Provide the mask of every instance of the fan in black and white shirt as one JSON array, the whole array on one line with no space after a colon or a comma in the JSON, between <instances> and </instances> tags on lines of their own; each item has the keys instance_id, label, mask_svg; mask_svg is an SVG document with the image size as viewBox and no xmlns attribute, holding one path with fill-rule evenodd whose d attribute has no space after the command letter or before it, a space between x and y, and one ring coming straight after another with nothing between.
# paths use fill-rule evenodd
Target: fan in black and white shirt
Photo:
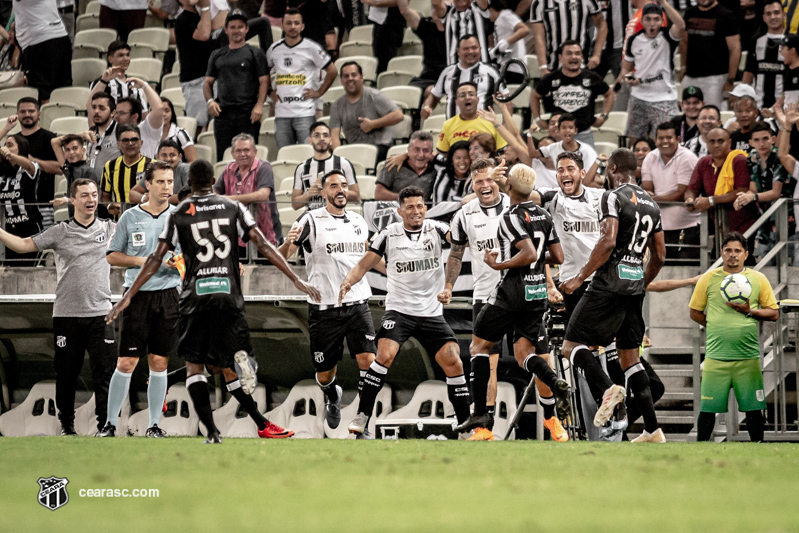
<instances>
[{"instance_id":1,"label":"fan in black and white shirt","mask_svg":"<svg viewBox=\"0 0 799 533\"><path fill-rule=\"evenodd\" d=\"M772 12L776 11L780 25L778 32L770 29L767 33L752 40L748 50L747 59L742 81L744 84L752 85L755 89L758 108L771 107L783 93L783 78L782 74L785 68L780 49L782 37L782 26L784 19L784 13L779 2L772 2L764 7L764 18L769 26L774 16Z\"/></svg>"},{"instance_id":2,"label":"fan in black and white shirt","mask_svg":"<svg viewBox=\"0 0 799 533\"><path fill-rule=\"evenodd\" d=\"M135 98L140 102L144 113L148 111L148 103L145 95L143 91L134 87L128 79L125 73L130 65L130 54L131 48L127 43L118 40L110 43L107 52L107 58L108 62L115 73L115 77L107 82L101 77L96 80L91 84L90 89L94 92L95 87L100 84L100 89L112 96L116 103L122 98L126 98L130 97Z\"/></svg>"},{"instance_id":3,"label":"fan in black and white shirt","mask_svg":"<svg viewBox=\"0 0 799 533\"><path fill-rule=\"evenodd\" d=\"M543 75L559 67L558 53L560 46L569 39L580 43L585 55L591 54L587 64L588 68L595 68L599 64L601 52L607 37L607 26L600 4L595 0L534 0L531 5L530 23L532 22L536 45L535 52L539 60ZM593 24L593 28L589 28L589 18Z\"/></svg>"},{"instance_id":4,"label":"fan in black and white shirt","mask_svg":"<svg viewBox=\"0 0 799 533\"><path fill-rule=\"evenodd\" d=\"M457 52L461 38L468 35L476 36L480 46L481 61L488 63L490 59L488 54L489 46L488 37L492 30L492 25L489 19L488 0L455 0L452 5L446 6L443 0L433 0L434 15L442 19L445 30L446 54L448 64L455 64L458 60Z\"/></svg>"}]
</instances>

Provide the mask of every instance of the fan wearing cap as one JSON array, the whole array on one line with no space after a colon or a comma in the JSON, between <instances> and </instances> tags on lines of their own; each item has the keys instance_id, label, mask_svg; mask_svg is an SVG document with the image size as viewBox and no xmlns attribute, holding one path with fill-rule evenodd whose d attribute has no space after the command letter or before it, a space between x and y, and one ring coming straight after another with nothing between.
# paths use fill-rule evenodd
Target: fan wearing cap
<instances>
[{"instance_id":1,"label":"fan wearing cap","mask_svg":"<svg viewBox=\"0 0 799 533\"><path fill-rule=\"evenodd\" d=\"M785 22L785 13L782 6L781 0L765 0L763 8L763 21L766 26L766 33L757 36L750 41L742 82L753 86L757 94L757 103L759 108L770 108L783 93L783 79L782 74L785 68L782 55L779 50L782 44Z\"/></svg>"},{"instance_id":2,"label":"fan wearing cap","mask_svg":"<svg viewBox=\"0 0 799 533\"><path fill-rule=\"evenodd\" d=\"M680 104L683 114L672 119L680 144L684 144L691 139L699 135L699 131L697 123L700 111L704 105L704 96L700 88L694 86L684 87L682 94L682 100Z\"/></svg>"},{"instance_id":3,"label":"fan wearing cap","mask_svg":"<svg viewBox=\"0 0 799 533\"><path fill-rule=\"evenodd\" d=\"M630 88L630 98L628 104L628 112L627 135L633 139L652 136L658 124L669 121L678 114L676 82L674 75L673 55L679 44L685 26L682 18L667 0L658 0L662 3L648 3L643 7L642 16L643 29L630 38L627 42L622 63L621 78ZM662 19L664 11L672 23L671 29L662 28Z\"/></svg>"},{"instance_id":4,"label":"fan wearing cap","mask_svg":"<svg viewBox=\"0 0 799 533\"><path fill-rule=\"evenodd\" d=\"M780 48L780 52L783 57L783 61L786 67L783 73L783 97L777 102L783 105L799 103L799 35L791 34L784 37Z\"/></svg>"}]
</instances>

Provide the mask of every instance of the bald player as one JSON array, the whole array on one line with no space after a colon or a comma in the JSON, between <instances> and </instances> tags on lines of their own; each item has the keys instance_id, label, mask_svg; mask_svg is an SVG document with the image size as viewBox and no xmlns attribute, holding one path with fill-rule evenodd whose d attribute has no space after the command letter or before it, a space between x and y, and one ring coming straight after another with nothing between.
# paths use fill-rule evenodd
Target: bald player
<instances>
[{"instance_id":1,"label":"bald player","mask_svg":"<svg viewBox=\"0 0 799 533\"><path fill-rule=\"evenodd\" d=\"M514 329L514 355L518 364L536 376L538 389L544 411L545 424L554 439L560 441L568 440L568 436L558 418L565 419L569 411L568 386L565 380L558 378L549 365L549 346L544 317L548 305L545 264L561 264L564 257L550 214L532 202L530 196L535 184L535 171L526 165L517 164L508 172L507 191L510 198L510 209L502 216L497 235L499 253L487 248L484 255L484 263L494 270L501 271L501 279L475 321L471 355L488 353L494 343L500 341L505 332ZM483 401L481 406L475 402L474 412L466 422L457 427L455 431L465 431L484 426L487 418L484 396L474 395ZM477 366L475 372L488 372L488 367Z\"/></svg>"}]
</instances>

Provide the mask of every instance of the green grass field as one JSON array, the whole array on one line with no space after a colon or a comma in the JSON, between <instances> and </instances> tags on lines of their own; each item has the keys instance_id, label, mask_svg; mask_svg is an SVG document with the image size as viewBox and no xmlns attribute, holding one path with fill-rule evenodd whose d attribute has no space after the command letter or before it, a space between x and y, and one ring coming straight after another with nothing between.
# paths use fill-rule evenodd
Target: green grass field
<instances>
[{"instance_id":1,"label":"green grass field","mask_svg":"<svg viewBox=\"0 0 799 533\"><path fill-rule=\"evenodd\" d=\"M228 439L220 446L203 446L200 438L170 438L166 440L70 438L0 438L0 531L82 532L107 531L259 531L264 532L409 531L672 532L756 532L799 531L799 444L684 444L644 445L598 443L410 441L262 440ZM69 503L53 512L37 503L38 477L68 477ZM80 489L156 488L161 497L148 499L79 497Z\"/></svg>"}]
</instances>

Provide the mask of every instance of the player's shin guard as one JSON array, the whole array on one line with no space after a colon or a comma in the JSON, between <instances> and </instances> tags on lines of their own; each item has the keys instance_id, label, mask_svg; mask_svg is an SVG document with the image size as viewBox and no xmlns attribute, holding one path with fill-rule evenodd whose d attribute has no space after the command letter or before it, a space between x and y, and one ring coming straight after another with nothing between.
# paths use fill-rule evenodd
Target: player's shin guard
<instances>
[{"instance_id":1,"label":"player's shin guard","mask_svg":"<svg viewBox=\"0 0 799 533\"><path fill-rule=\"evenodd\" d=\"M641 413L646 431L653 434L659 428L649 383L649 378L642 364L639 362L625 370L625 374L629 387Z\"/></svg>"},{"instance_id":2,"label":"player's shin guard","mask_svg":"<svg viewBox=\"0 0 799 533\"><path fill-rule=\"evenodd\" d=\"M581 370L587 381L592 395L598 403L601 403L604 392L614 384L602 368L589 348L584 345L580 345L572 350L571 360L578 369Z\"/></svg>"},{"instance_id":3,"label":"player's shin guard","mask_svg":"<svg viewBox=\"0 0 799 533\"><path fill-rule=\"evenodd\" d=\"M382 388L388 369L374 360L371 364L363 380L363 387L359 397L359 402L358 413L366 414L367 417L371 417L374 409L374 405L378 394Z\"/></svg>"},{"instance_id":4,"label":"player's shin guard","mask_svg":"<svg viewBox=\"0 0 799 533\"><path fill-rule=\"evenodd\" d=\"M465 377L462 373L460 376L446 377L448 397L454 408L457 420L459 424L465 422L469 417L469 392ZM485 358L487 363L488 358Z\"/></svg>"},{"instance_id":5,"label":"player's shin guard","mask_svg":"<svg viewBox=\"0 0 799 533\"><path fill-rule=\"evenodd\" d=\"M160 422L163 409L163 405L167 390L167 371L157 372L150 369L147 393L148 405L148 415L149 417L148 428L152 427Z\"/></svg>"},{"instance_id":6,"label":"player's shin guard","mask_svg":"<svg viewBox=\"0 0 799 533\"><path fill-rule=\"evenodd\" d=\"M123 402L127 396L129 391L131 381L132 373L124 373L117 369L113 373L110 381L108 393L107 412L107 418L106 422L116 427ZM162 407L159 404L159 409Z\"/></svg>"},{"instance_id":7,"label":"player's shin guard","mask_svg":"<svg viewBox=\"0 0 799 533\"><path fill-rule=\"evenodd\" d=\"M239 379L234 380L226 383L226 387L233 397L239 402L242 407L256 424L259 430L261 430L266 426L267 420L259 410L256 403L250 395L245 394L241 387L241 383Z\"/></svg>"},{"instance_id":8,"label":"player's shin guard","mask_svg":"<svg viewBox=\"0 0 799 533\"><path fill-rule=\"evenodd\" d=\"M753 442L764 442L764 436L765 418L762 411L758 410L746 412L746 419L747 429L750 436L750 440Z\"/></svg>"},{"instance_id":9,"label":"player's shin guard","mask_svg":"<svg viewBox=\"0 0 799 533\"><path fill-rule=\"evenodd\" d=\"M529 372L535 375L536 378L553 390L554 390L557 379L557 376L547 362L543 358L533 354L531 354L524 360L524 368Z\"/></svg>"},{"instance_id":10,"label":"player's shin guard","mask_svg":"<svg viewBox=\"0 0 799 533\"><path fill-rule=\"evenodd\" d=\"M490 375L490 363L488 354L477 354L471 357L471 373L470 377L474 406L474 416L484 415L487 411L486 403L487 395L487 391Z\"/></svg>"},{"instance_id":11,"label":"player's shin guard","mask_svg":"<svg viewBox=\"0 0 799 533\"><path fill-rule=\"evenodd\" d=\"M195 374L187 378L186 383L188 391L201 422L204 424L209 435L219 432L214 422L208 389L208 385L206 377L202 374Z\"/></svg>"}]
</instances>

